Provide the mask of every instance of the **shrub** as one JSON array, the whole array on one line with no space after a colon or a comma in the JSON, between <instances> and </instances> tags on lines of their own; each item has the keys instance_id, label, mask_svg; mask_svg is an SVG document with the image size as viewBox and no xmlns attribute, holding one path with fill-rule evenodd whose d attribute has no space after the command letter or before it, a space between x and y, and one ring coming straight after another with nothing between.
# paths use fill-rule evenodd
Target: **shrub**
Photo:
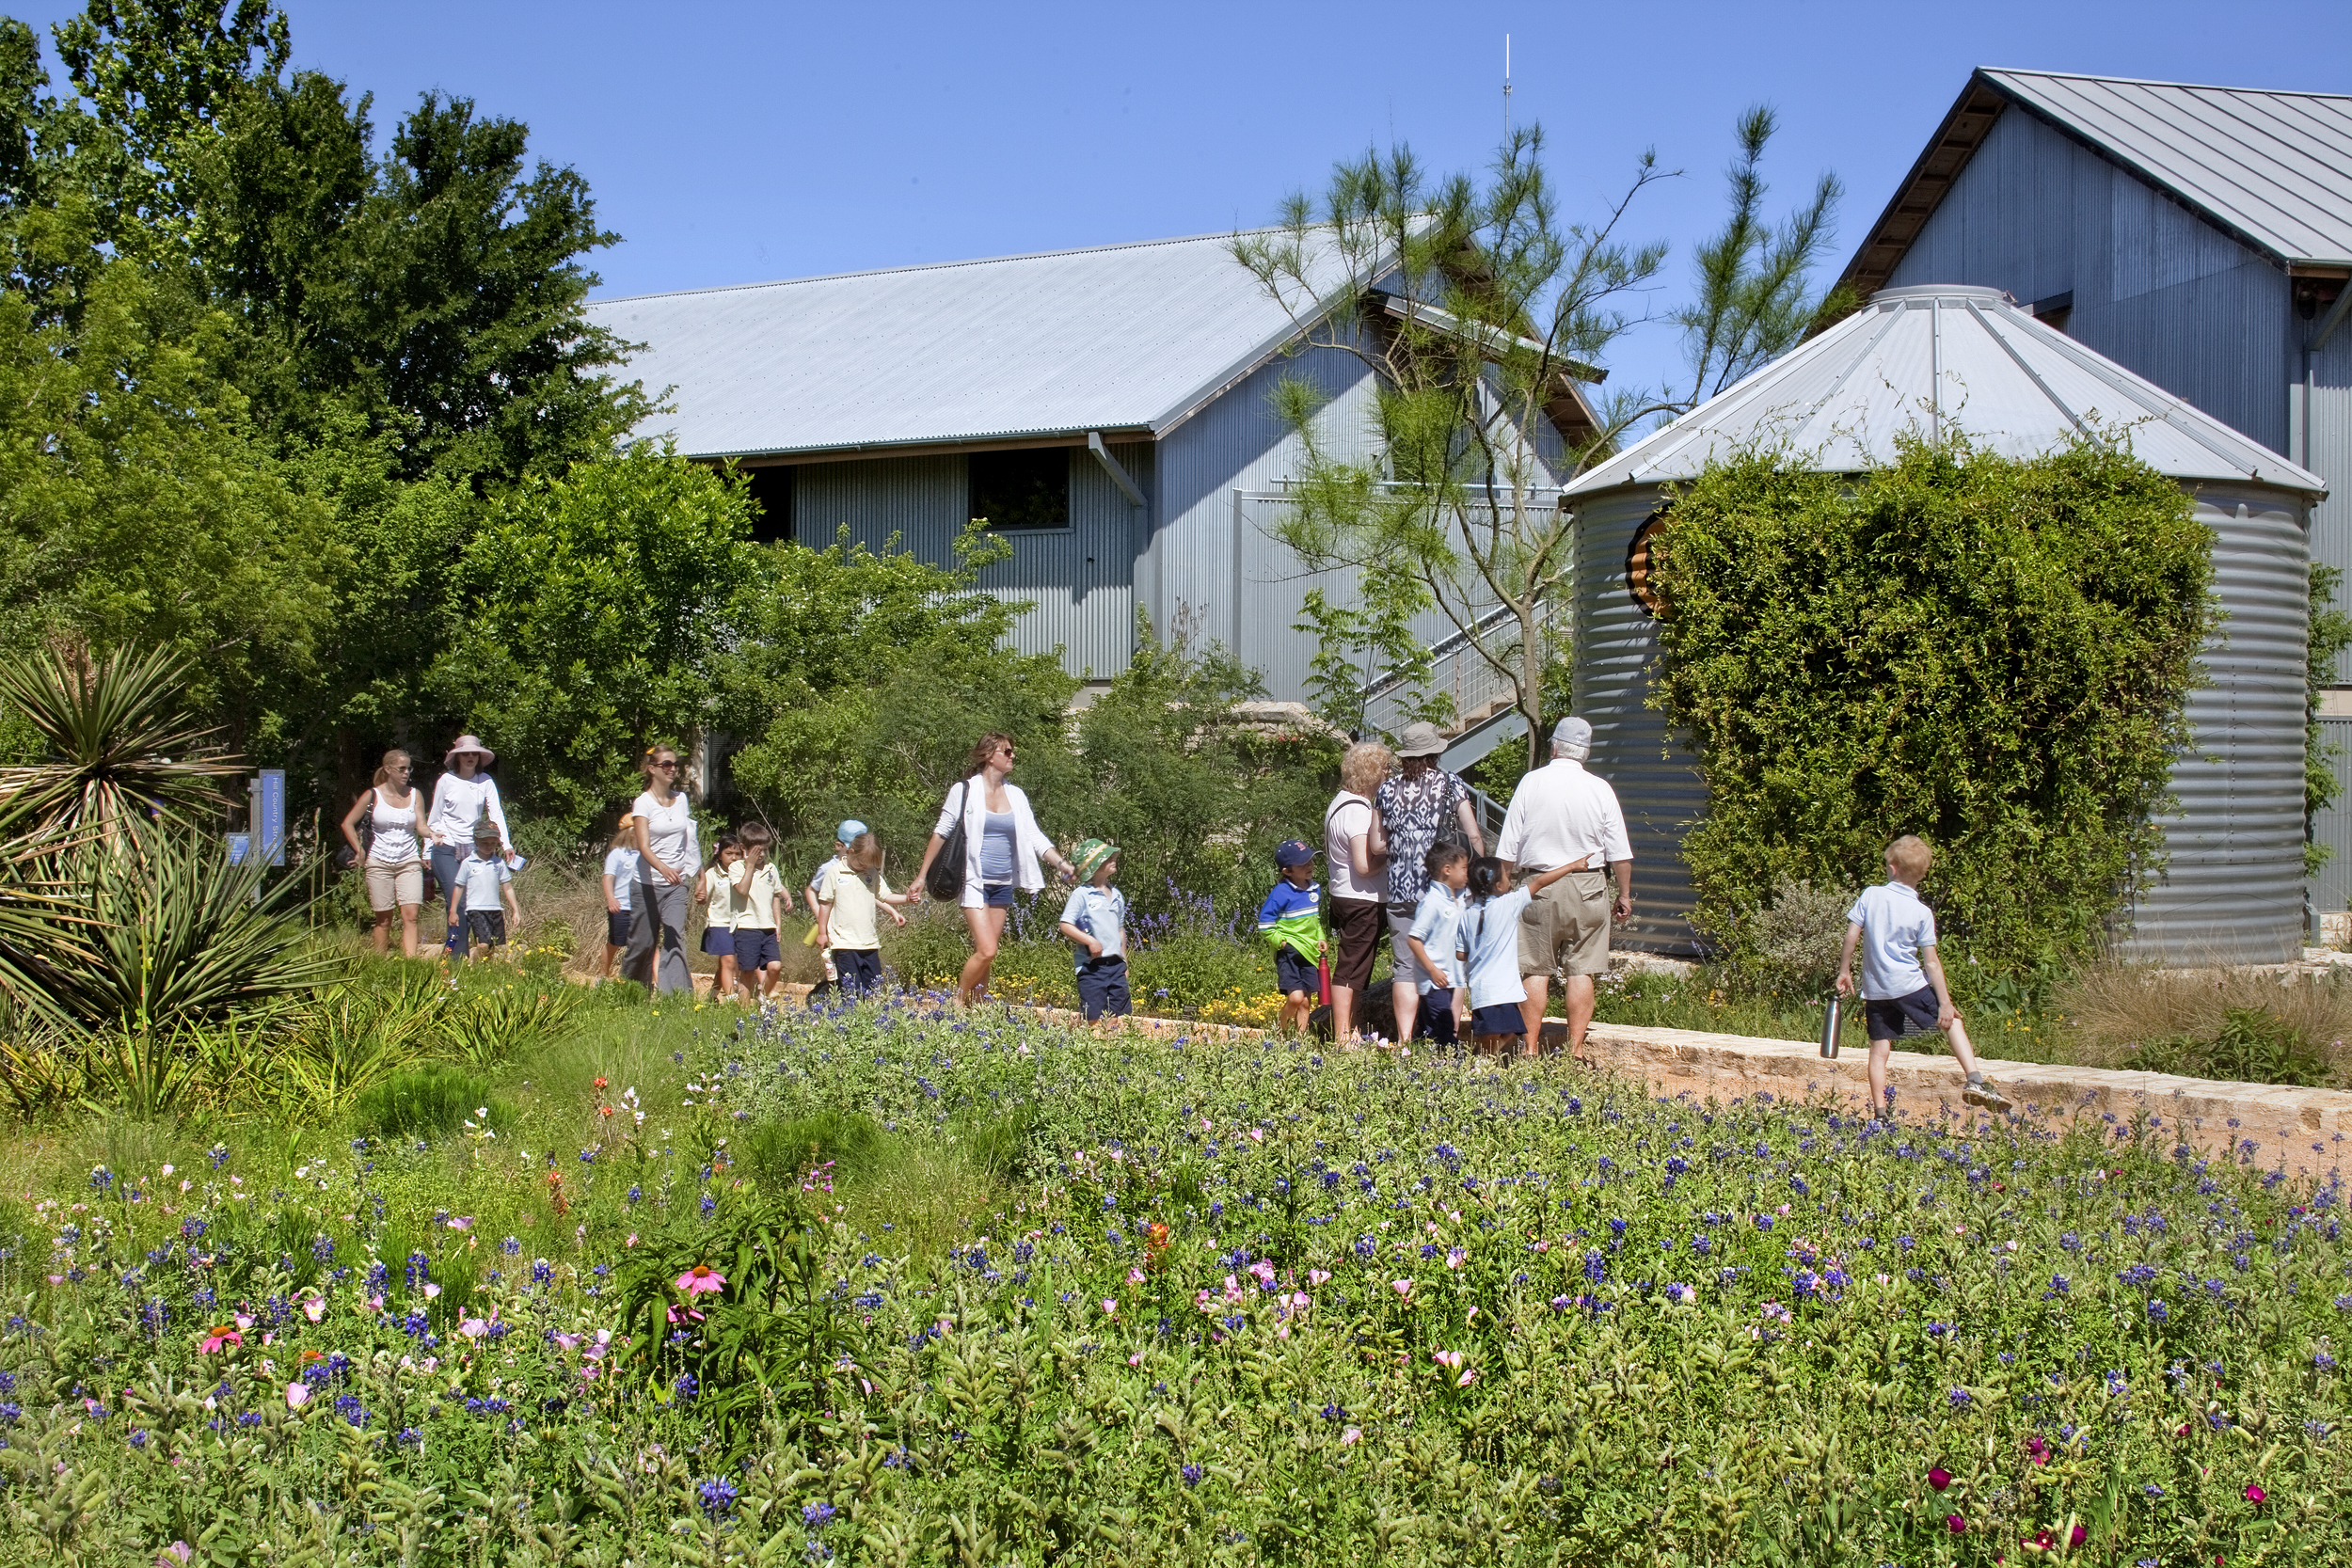
<instances>
[{"instance_id":1,"label":"shrub","mask_svg":"<svg viewBox=\"0 0 2352 1568\"><path fill-rule=\"evenodd\" d=\"M425 1139L452 1134L480 1109L488 1109L491 1126L504 1126L513 1120L513 1108L493 1099L486 1081L457 1067L439 1063L428 1063L394 1071L358 1095L355 1102L358 1124L366 1135L407 1139Z\"/></svg>"},{"instance_id":2,"label":"shrub","mask_svg":"<svg viewBox=\"0 0 2352 1568\"><path fill-rule=\"evenodd\" d=\"M2165 800L2200 644L2212 627L2210 532L2195 522L2185 492L2118 445L2085 442L2043 459L2018 462L1965 445L1905 439L1892 467L1858 477L1808 471L1788 452L1752 451L1717 463L1676 495L1652 553L1666 609L1656 703L1689 737L1708 789L1707 815L1684 841L1704 930L1740 945L1742 913L1764 904L1779 876L1831 886L1870 880L1890 838L1915 832L1938 850L1925 893L1983 964L1999 972L2091 949L2115 913L2160 866L2162 840L2151 818Z\"/></svg>"},{"instance_id":3,"label":"shrub","mask_svg":"<svg viewBox=\"0 0 2352 1568\"><path fill-rule=\"evenodd\" d=\"M1747 988L1764 994L1801 998L1825 998L1834 982L1855 895L1851 888L1836 886L1819 887L1783 874L1776 879L1772 898L1747 917L1740 940L1735 943L1740 955L1737 977Z\"/></svg>"}]
</instances>

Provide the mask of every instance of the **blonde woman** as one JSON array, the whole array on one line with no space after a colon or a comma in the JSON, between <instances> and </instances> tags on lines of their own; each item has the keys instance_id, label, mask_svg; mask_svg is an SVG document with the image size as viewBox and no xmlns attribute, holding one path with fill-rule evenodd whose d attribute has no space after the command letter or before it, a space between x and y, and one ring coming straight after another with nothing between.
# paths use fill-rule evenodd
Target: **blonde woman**
<instances>
[{"instance_id":1,"label":"blonde woman","mask_svg":"<svg viewBox=\"0 0 2352 1568\"><path fill-rule=\"evenodd\" d=\"M389 923L396 909L403 926L402 946L405 958L417 958L420 950L419 921L423 898L422 800L411 784L413 760L404 749L386 752L370 788L362 793L342 821L342 832L363 868L367 892L373 915L373 942L378 955L389 952ZM363 847L357 830L361 816L372 818L372 841Z\"/></svg>"},{"instance_id":2,"label":"blonde woman","mask_svg":"<svg viewBox=\"0 0 2352 1568\"><path fill-rule=\"evenodd\" d=\"M968 763L969 776L947 793L911 890L919 894L946 838L961 816L965 830L964 886L960 905L975 947L961 974L956 996L960 1004L968 1005L985 990L1016 890L1036 892L1044 886L1040 862L1050 863L1065 880L1075 872L1038 827L1025 792L1006 781L1015 763L1016 744L1009 736L992 732L975 745Z\"/></svg>"},{"instance_id":3,"label":"blonde woman","mask_svg":"<svg viewBox=\"0 0 2352 1568\"><path fill-rule=\"evenodd\" d=\"M1387 895L1386 857L1376 846L1378 816L1373 797L1397 766L1393 753L1380 742L1369 741L1354 744L1343 756L1340 791L1327 807L1324 822L1329 894L1328 907L1336 954L1330 974L1334 1042L1353 1045L1358 999L1369 990L1375 953L1384 926Z\"/></svg>"}]
</instances>

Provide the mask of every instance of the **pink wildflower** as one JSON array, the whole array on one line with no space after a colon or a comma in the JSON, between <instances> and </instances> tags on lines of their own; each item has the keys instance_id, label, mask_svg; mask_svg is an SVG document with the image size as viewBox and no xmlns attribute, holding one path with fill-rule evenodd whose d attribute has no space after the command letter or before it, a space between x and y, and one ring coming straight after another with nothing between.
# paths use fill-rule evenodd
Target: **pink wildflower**
<instances>
[{"instance_id":1,"label":"pink wildflower","mask_svg":"<svg viewBox=\"0 0 2352 1568\"><path fill-rule=\"evenodd\" d=\"M469 1317L463 1320L458 1327L458 1333L463 1337L472 1339L479 1339L486 1335L488 1325L485 1319Z\"/></svg>"},{"instance_id":2,"label":"pink wildflower","mask_svg":"<svg viewBox=\"0 0 2352 1568\"><path fill-rule=\"evenodd\" d=\"M698 1264L677 1277L675 1283L677 1290L690 1296L723 1290L726 1282L724 1276L706 1265Z\"/></svg>"},{"instance_id":3,"label":"pink wildflower","mask_svg":"<svg viewBox=\"0 0 2352 1568\"><path fill-rule=\"evenodd\" d=\"M1360 1427L1350 1426L1344 1429L1341 1438L1341 1443L1343 1447L1352 1446L1361 1438Z\"/></svg>"},{"instance_id":4,"label":"pink wildflower","mask_svg":"<svg viewBox=\"0 0 2352 1568\"><path fill-rule=\"evenodd\" d=\"M307 1384L297 1381L288 1385L284 1391L285 1402L290 1409L298 1410L306 1404L311 1396L311 1389Z\"/></svg>"},{"instance_id":5,"label":"pink wildflower","mask_svg":"<svg viewBox=\"0 0 2352 1568\"><path fill-rule=\"evenodd\" d=\"M1414 1282L1410 1277L1392 1280L1391 1287L1401 1297L1409 1298L1413 1288Z\"/></svg>"},{"instance_id":6,"label":"pink wildflower","mask_svg":"<svg viewBox=\"0 0 2352 1568\"><path fill-rule=\"evenodd\" d=\"M1331 1277L1329 1271L1318 1268L1309 1270L1308 1282L1312 1287L1319 1287Z\"/></svg>"},{"instance_id":7,"label":"pink wildflower","mask_svg":"<svg viewBox=\"0 0 2352 1568\"><path fill-rule=\"evenodd\" d=\"M222 1324L213 1328L199 1345L199 1354L213 1354L220 1352L225 1346L230 1344L242 1345L242 1335L234 1324Z\"/></svg>"}]
</instances>

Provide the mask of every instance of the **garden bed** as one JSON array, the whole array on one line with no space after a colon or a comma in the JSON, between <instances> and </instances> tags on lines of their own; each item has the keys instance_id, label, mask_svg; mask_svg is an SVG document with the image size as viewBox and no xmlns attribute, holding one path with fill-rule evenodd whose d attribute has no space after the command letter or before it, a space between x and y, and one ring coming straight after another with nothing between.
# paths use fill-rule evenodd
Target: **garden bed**
<instances>
[{"instance_id":1,"label":"garden bed","mask_svg":"<svg viewBox=\"0 0 2352 1568\"><path fill-rule=\"evenodd\" d=\"M1104 1037L1016 1008L960 1014L904 1000L755 1018L605 1006L510 1070L504 1124L352 1144L350 1127L68 1125L8 1150L13 1317L1 1342L7 1554L144 1563L177 1540L223 1562L327 1553L349 1561L948 1561L1301 1562L1371 1553L1387 1561L1979 1561L2079 1537L2085 1561L2324 1560L2352 1550L2333 1340L2352 1313L2339 1180L2180 1149L2170 1113L2002 1120L1926 1109L1876 1128L1804 1088L1677 1099L1556 1058L1511 1067L1236 1037Z\"/></svg>"}]
</instances>

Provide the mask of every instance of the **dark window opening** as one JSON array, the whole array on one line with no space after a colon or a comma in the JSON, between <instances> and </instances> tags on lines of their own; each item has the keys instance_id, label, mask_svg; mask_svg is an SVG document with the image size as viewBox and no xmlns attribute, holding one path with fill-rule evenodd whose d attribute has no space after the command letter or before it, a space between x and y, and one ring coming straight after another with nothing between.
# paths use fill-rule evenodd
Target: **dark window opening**
<instances>
[{"instance_id":1,"label":"dark window opening","mask_svg":"<svg viewBox=\"0 0 2352 1568\"><path fill-rule=\"evenodd\" d=\"M2027 308L2030 314L2046 325L2061 332L2067 332L2073 306L2073 292L2069 291L2034 303Z\"/></svg>"},{"instance_id":2,"label":"dark window opening","mask_svg":"<svg viewBox=\"0 0 2352 1568\"><path fill-rule=\"evenodd\" d=\"M1069 448L973 453L968 460L970 517L986 520L992 531L1063 529L1069 527Z\"/></svg>"},{"instance_id":3,"label":"dark window opening","mask_svg":"<svg viewBox=\"0 0 2352 1568\"><path fill-rule=\"evenodd\" d=\"M751 497L759 512L753 521L752 537L761 543L789 542L793 537L793 466L775 465L751 467L742 470L748 478Z\"/></svg>"}]
</instances>

